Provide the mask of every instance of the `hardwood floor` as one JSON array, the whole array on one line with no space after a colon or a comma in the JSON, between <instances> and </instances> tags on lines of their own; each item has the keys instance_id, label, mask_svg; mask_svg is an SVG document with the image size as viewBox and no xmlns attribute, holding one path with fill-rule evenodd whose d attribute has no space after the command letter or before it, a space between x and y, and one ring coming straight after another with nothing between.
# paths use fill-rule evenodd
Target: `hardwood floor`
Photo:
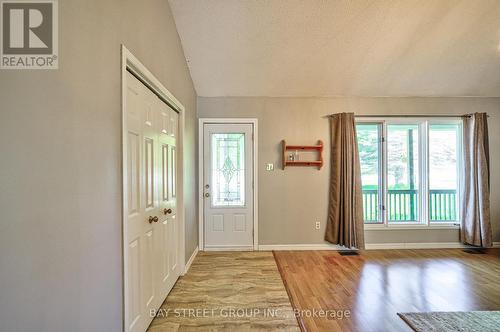
<instances>
[{"instance_id":1,"label":"hardwood floor","mask_svg":"<svg viewBox=\"0 0 500 332\"><path fill-rule=\"evenodd\" d=\"M271 252L200 252L186 275L180 278L169 295L149 328L150 332L170 331L300 331L274 258Z\"/></svg>"},{"instance_id":2,"label":"hardwood floor","mask_svg":"<svg viewBox=\"0 0 500 332\"><path fill-rule=\"evenodd\" d=\"M437 250L378 250L362 251L359 256L343 256L333 251L276 251L274 254L294 308L304 310L302 317L303 331L412 331L397 315L398 312L498 310L500 309L500 249L491 249L482 255L464 253L461 249ZM348 310L351 316L340 319L320 317L305 317L315 309L321 309L330 314L339 310Z\"/></svg>"}]
</instances>

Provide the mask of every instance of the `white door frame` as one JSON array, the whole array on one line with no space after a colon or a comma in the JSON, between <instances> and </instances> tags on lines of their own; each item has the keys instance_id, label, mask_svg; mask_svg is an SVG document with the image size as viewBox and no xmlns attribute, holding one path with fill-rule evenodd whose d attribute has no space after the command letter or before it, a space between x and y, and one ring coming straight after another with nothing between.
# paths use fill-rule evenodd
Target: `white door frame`
<instances>
[{"instance_id":1,"label":"white door frame","mask_svg":"<svg viewBox=\"0 0 500 332\"><path fill-rule=\"evenodd\" d=\"M127 90L126 81L127 71L129 71L141 81L169 106L179 113L179 129L177 141L177 194L177 213L179 224L180 247L178 260L180 267L181 275L185 270L185 223L184 200L184 180L183 176L184 164L184 154L183 149L185 121L185 108L137 58L122 44L121 47L121 83L122 123L121 127L122 135L121 141L122 149L122 234L122 266L123 286L122 290L123 302L123 331L125 331L128 320L128 298L127 294L128 284L128 266L127 262L128 248L127 244L128 236L126 217L128 209L127 204L127 150L126 143L127 107L126 100Z\"/></svg>"},{"instance_id":2,"label":"white door frame","mask_svg":"<svg viewBox=\"0 0 500 332\"><path fill-rule=\"evenodd\" d=\"M254 183L253 192L253 250L259 250L258 239L258 119L254 118L200 118L198 136L199 140L198 145L198 169L199 173L198 180L199 207L199 246L200 250L204 250L204 201L203 197L204 187L204 164L204 146L203 141L204 137L203 132L205 124L252 124L253 128L253 185Z\"/></svg>"}]
</instances>

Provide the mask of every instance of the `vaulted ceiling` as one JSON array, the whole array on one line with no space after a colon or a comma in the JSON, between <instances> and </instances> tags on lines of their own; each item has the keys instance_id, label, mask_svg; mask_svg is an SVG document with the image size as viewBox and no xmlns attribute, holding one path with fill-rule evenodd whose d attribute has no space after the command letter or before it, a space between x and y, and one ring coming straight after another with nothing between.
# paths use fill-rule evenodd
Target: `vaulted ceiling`
<instances>
[{"instance_id":1,"label":"vaulted ceiling","mask_svg":"<svg viewBox=\"0 0 500 332\"><path fill-rule=\"evenodd\" d=\"M201 96L500 96L500 0L249 0L169 0L197 93Z\"/></svg>"}]
</instances>

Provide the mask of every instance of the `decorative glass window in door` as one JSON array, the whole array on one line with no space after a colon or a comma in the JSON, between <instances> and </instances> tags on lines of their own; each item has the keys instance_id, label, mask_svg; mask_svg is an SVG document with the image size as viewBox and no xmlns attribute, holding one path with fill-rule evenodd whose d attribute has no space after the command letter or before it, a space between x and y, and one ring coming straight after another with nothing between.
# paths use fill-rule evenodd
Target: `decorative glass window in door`
<instances>
[{"instance_id":1,"label":"decorative glass window in door","mask_svg":"<svg viewBox=\"0 0 500 332\"><path fill-rule=\"evenodd\" d=\"M212 205L221 207L228 206L245 206L245 133L219 133L211 135L212 183Z\"/></svg>"}]
</instances>

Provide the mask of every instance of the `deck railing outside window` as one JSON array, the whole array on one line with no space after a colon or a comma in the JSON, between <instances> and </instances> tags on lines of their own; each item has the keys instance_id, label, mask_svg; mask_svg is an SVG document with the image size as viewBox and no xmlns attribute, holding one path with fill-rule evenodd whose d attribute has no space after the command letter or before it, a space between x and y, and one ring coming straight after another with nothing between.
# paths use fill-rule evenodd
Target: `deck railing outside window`
<instances>
[{"instance_id":1,"label":"deck railing outside window","mask_svg":"<svg viewBox=\"0 0 500 332\"><path fill-rule=\"evenodd\" d=\"M417 221L418 201L418 190L389 190L387 200L389 206L387 207L390 212L388 216L389 221L394 222L406 222ZM431 221L453 221L457 220L457 212L456 203L457 195L456 190L430 190L429 205L429 216ZM378 191L366 189L363 192L363 209L365 222L370 223L375 223L379 221L378 213L379 207Z\"/></svg>"},{"instance_id":2,"label":"deck railing outside window","mask_svg":"<svg viewBox=\"0 0 500 332\"><path fill-rule=\"evenodd\" d=\"M457 206L457 195L456 190L430 190L430 221L455 221L458 219Z\"/></svg>"}]
</instances>

